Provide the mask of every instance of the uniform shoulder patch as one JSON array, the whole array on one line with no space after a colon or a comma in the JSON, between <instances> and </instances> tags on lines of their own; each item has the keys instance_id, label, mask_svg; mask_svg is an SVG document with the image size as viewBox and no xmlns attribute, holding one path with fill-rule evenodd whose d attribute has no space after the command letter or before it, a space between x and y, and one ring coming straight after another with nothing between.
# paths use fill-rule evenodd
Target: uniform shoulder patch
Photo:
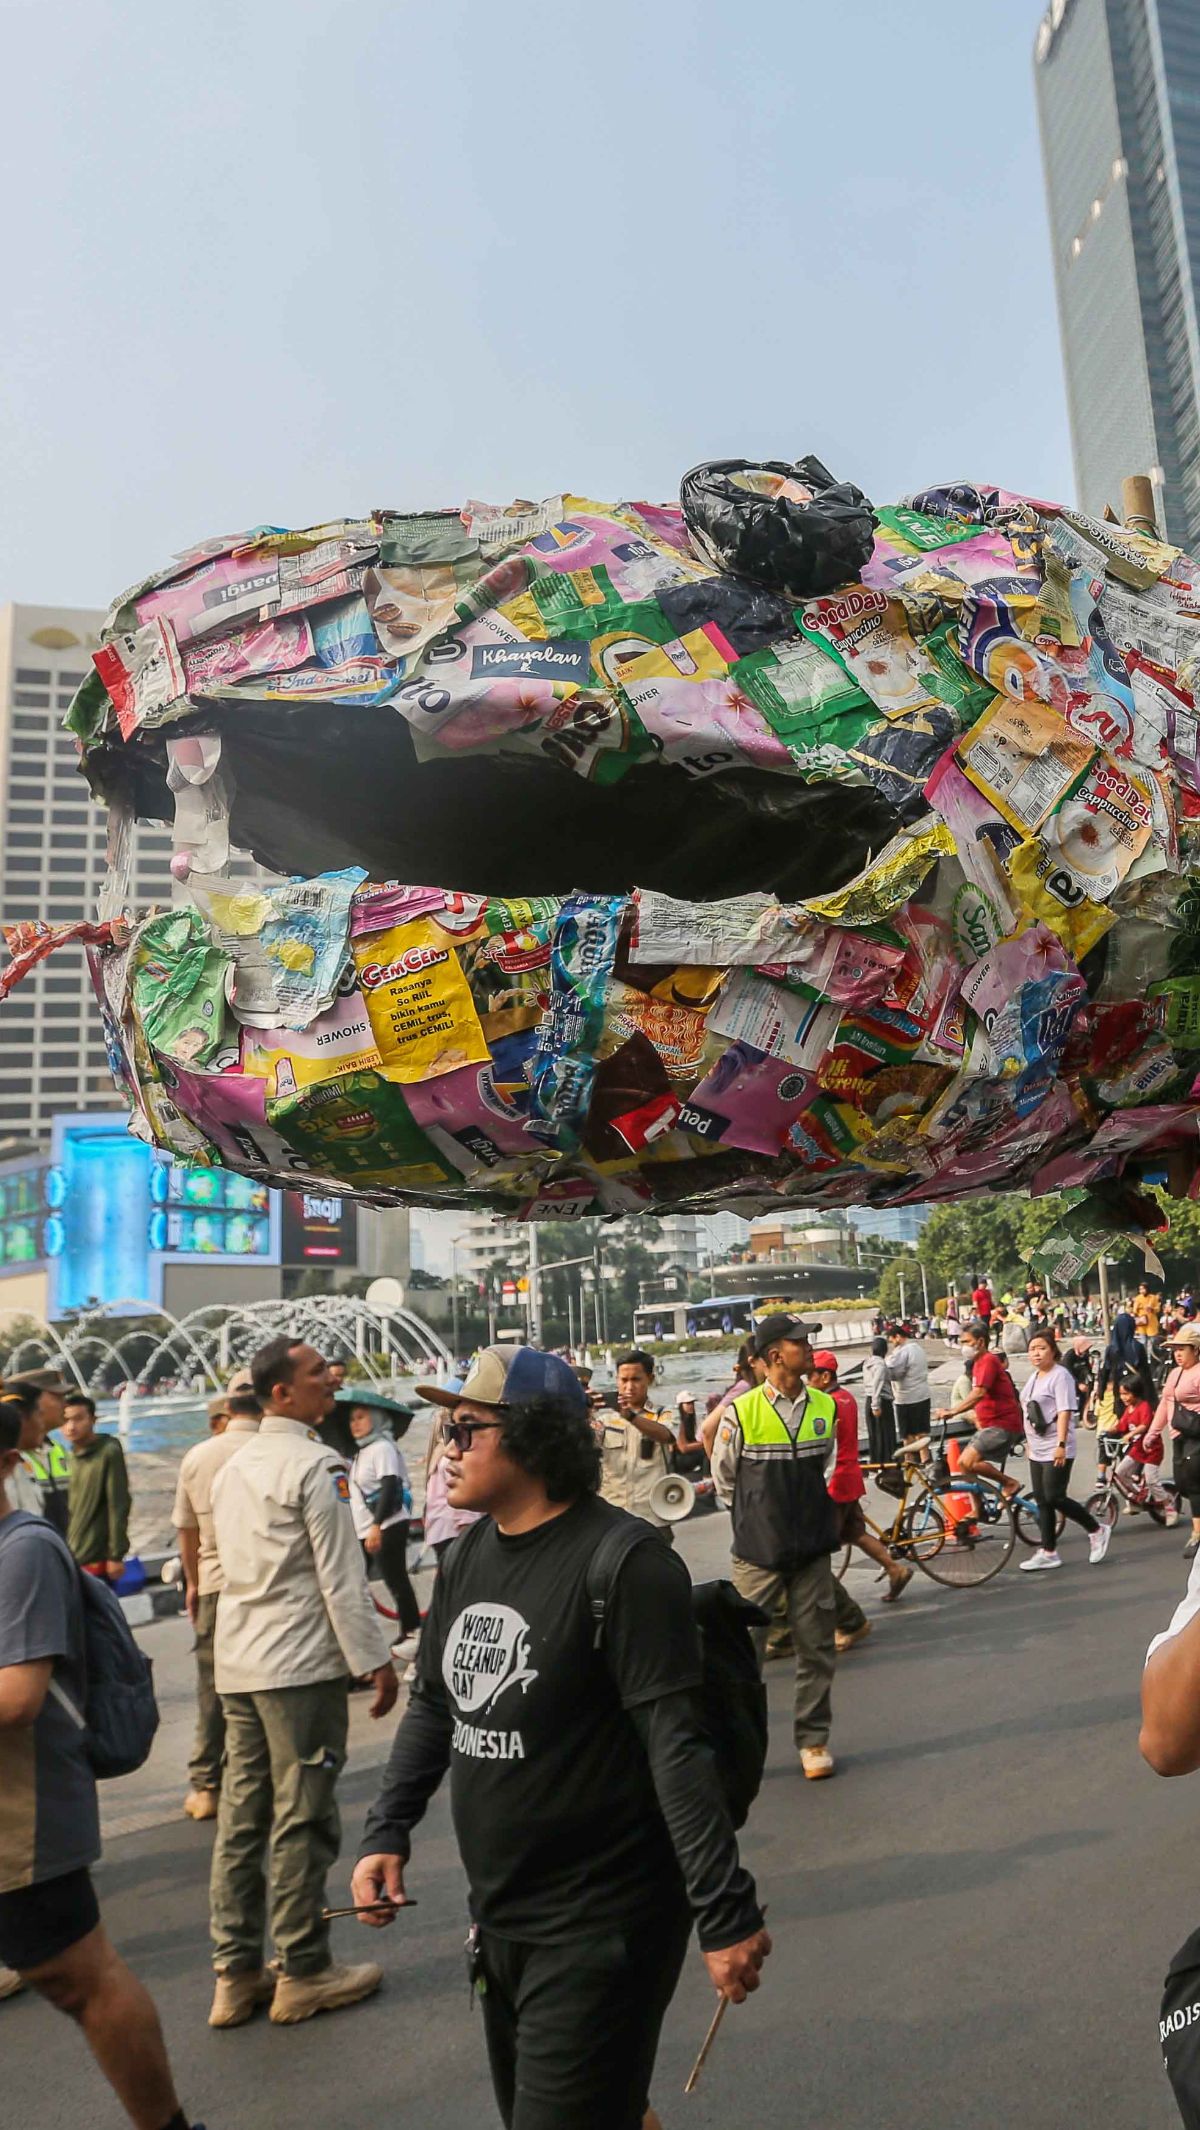
<instances>
[{"instance_id":1,"label":"uniform shoulder patch","mask_svg":"<svg viewBox=\"0 0 1200 2130\"><path fill-rule=\"evenodd\" d=\"M351 1498L349 1476L344 1466L338 1465L332 1474L334 1489L339 1499L348 1505Z\"/></svg>"},{"instance_id":2,"label":"uniform shoulder patch","mask_svg":"<svg viewBox=\"0 0 1200 2130\"><path fill-rule=\"evenodd\" d=\"M722 1442L730 1442L733 1438L733 1427L731 1423L726 1422L721 1425L719 1432L719 1437Z\"/></svg>"}]
</instances>

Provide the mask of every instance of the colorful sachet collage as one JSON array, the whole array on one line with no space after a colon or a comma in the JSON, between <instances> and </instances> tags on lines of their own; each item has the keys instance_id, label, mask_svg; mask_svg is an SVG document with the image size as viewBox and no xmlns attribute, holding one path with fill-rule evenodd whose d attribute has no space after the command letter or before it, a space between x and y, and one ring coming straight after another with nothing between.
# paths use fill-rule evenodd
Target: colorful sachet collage
<instances>
[{"instance_id":1,"label":"colorful sachet collage","mask_svg":"<svg viewBox=\"0 0 1200 2130\"><path fill-rule=\"evenodd\" d=\"M295 532L266 528L200 545L118 600L70 718L95 788L113 798L113 764L151 762L174 797L179 906L145 916L130 907L120 858L132 800L114 797L111 888L88 947L134 1129L164 1149L268 1179L331 1181L373 1203L473 1204L512 1214L920 1201L1019 1183L1038 1191L1091 1183L1195 1140L1200 1007L1200 917L1188 881L1200 839L1200 568L1157 538L994 488L952 484L879 508L808 460L793 468L728 462L715 483L687 476L682 507L556 496L545 503L365 517ZM891 832L840 867L823 892L785 901L770 890L779 838L804 831L763 818L762 890L708 901L540 878L537 815L512 820L513 849L529 851L528 896L369 879L360 865L260 886L227 877L235 720L267 705L298 709L315 822L322 809L323 719L336 704L371 722L404 720L415 766L490 756L519 793L521 762L554 763L565 787L585 779L620 820L620 784L681 765L695 791L746 769L814 786L832 847L849 786L885 800ZM41 928L12 928L10 978L55 944Z\"/></svg>"}]
</instances>

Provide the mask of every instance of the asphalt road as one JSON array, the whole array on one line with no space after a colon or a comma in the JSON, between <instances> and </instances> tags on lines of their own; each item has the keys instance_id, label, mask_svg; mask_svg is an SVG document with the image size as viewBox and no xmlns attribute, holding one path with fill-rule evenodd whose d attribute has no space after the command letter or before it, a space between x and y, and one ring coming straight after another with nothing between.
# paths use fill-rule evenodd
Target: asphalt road
<instances>
[{"instance_id":1,"label":"asphalt road","mask_svg":"<svg viewBox=\"0 0 1200 2130\"><path fill-rule=\"evenodd\" d=\"M791 1751L786 1666L769 1666L773 1750L745 1847L769 1905L776 1950L758 1998L728 2016L696 2097L684 2101L681 2085L713 2005L702 1966L693 1956L667 2024L654 2095L666 2127L738 2124L740 2130L881 2130L910 2122L934 2130L1066 2130L1093 2117L1108 2130L1166 2130L1178 2121L1158 2063L1156 2005L1166 1960L1200 1917L1195 1858L1200 1782L1160 1782L1136 1757L1136 1686L1145 1646L1183 1587L1182 1532L1164 1533L1140 1518L1119 1527L1107 1563L1091 1569L1081 1533L1068 1532L1061 1574L1026 1578L1012 1565L982 1592L944 1591L921 1579L898 1608L880 1608L868 1573L854 1580L876 1623L872 1637L843 1661L835 1692L836 1779L806 1786ZM280 2124L363 2130L404 2122L423 2130L473 2130L496 2121L461 1966L463 1884L441 1799L419 1834L409 1884L422 1905L382 1937L342 1923L337 1948L347 1957L380 1950L387 1984L372 2004L294 2029L209 2033L204 1894L210 1831L171 1817L182 1789L169 1762L181 1743L187 1679L182 1633L171 1622L148 1631L170 1709L159 1770L124 1818L114 1785L115 1823L159 1822L111 1840L99 1880L109 1929L159 1998L186 2106L213 2130L276 2130ZM117 2130L122 2119L76 2037L46 2007L25 1997L0 2005L0 2120L24 2130ZM361 1708L344 1799L348 1848L356 1837L383 1739L368 1735ZM716 1515L688 1525L683 1547L698 1574L719 1567L729 1525Z\"/></svg>"}]
</instances>

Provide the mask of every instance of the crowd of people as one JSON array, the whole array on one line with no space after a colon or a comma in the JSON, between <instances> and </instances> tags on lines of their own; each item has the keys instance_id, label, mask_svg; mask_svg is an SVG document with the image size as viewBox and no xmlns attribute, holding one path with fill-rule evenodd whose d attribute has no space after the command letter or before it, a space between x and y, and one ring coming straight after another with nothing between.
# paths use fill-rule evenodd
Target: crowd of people
<instances>
[{"instance_id":1,"label":"crowd of people","mask_svg":"<svg viewBox=\"0 0 1200 2130\"><path fill-rule=\"evenodd\" d=\"M208 1435L183 1457L173 1507L196 1662L197 1721L184 1813L215 1824L210 1897L214 2029L241 2028L261 2010L281 2026L358 2004L380 1987L379 1965L333 1958L324 1887L342 1843L337 1791L346 1758L351 1690L365 1687L370 1718L386 1719L406 1677L408 1699L353 1870L352 1902L363 1924L386 1926L403 1905L413 1831L446 1774L473 1915L468 1959L502 2121L521 2130L561 2123L629 2130L656 2123L649 2090L659 2032L693 1926L715 1987L735 2002L758 1987L771 1941L735 1836L755 1783L731 1791L703 1701L708 1644L673 1536L672 1478L709 1476L730 1515L734 1635L750 1635L758 1663L785 1653L794 1662L793 1739L804 1779L829 1779L836 1662L872 1630L867 1613L832 1570L834 1552L852 1544L882 1571L884 1604L900 1600L913 1571L876 1538L863 1517L869 1467L920 1453L935 1419L965 1430L961 1466L1014 1491L1008 1458L1023 1449L1042 1528L1027 1570L1061 1567L1056 1535L1063 1516L1088 1531L1090 1561L1102 1562L1111 1535L1069 1491L1079 1430L1088 1427L1168 1505L1163 1442L1174 1443L1173 1484L1193 1512L1188 1554L1200 1549L1200 1325L1187 1292L1168 1301L1144 1287L1101 1347L1034 1286L1008 1311L981 1279L957 1333L963 1375L934 1414L926 1346L913 1321L881 1324L862 1371L862 1412L817 1324L789 1310L762 1318L739 1354L736 1378L700 1418L690 1396L661 1404L651 1354L623 1353L607 1390L583 1366L527 1346L484 1348L460 1379L417 1387L435 1413L426 1460L423 1535L437 1562L433 1596L423 1621L407 1564L414 1494L401 1442L412 1412L297 1339L273 1339L210 1405ZM100 1842L86 1723L86 1615L81 1578L119 1589L128 1552L129 1482L119 1440L97 1429L95 1405L45 1372L0 1384L0 1963L0 1997L30 1986L75 2018L138 2130L186 2130L153 2003L106 1938L90 1876ZM1016 1383L1004 1331L1023 1318L1029 1375ZM388 1591L399 1630L389 1646L369 1576Z\"/></svg>"}]
</instances>

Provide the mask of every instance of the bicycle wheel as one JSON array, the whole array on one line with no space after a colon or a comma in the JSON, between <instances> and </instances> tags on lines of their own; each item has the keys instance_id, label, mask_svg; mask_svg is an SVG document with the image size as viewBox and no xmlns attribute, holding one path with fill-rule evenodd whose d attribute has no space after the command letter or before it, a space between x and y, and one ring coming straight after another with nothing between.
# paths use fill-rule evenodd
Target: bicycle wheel
<instances>
[{"instance_id":1,"label":"bicycle wheel","mask_svg":"<svg viewBox=\"0 0 1200 2130\"><path fill-rule=\"evenodd\" d=\"M1031 1496L1021 1494L1011 1499L1010 1504L1014 1518L1018 1541L1031 1548L1041 1548L1040 1524L1037 1505ZM1067 1520L1060 1508L1056 1514L1056 1540L1062 1536Z\"/></svg>"},{"instance_id":2,"label":"bicycle wheel","mask_svg":"<svg viewBox=\"0 0 1200 2130\"><path fill-rule=\"evenodd\" d=\"M904 1518L904 1535L912 1541L902 1551L932 1579L948 1587L975 1587L993 1578L1007 1563L1016 1545L1016 1522L999 1489L988 1481L973 1481L979 1513L969 1518L954 1514L942 1499L929 1488L919 1493Z\"/></svg>"},{"instance_id":3,"label":"bicycle wheel","mask_svg":"<svg viewBox=\"0 0 1200 2130\"><path fill-rule=\"evenodd\" d=\"M1088 1497L1085 1506L1092 1516L1101 1524L1111 1529L1115 1527L1118 1520L1119 1504L1116 1488L1105 1487L1098 1490Z\"/></svg>"}]
</instances>

